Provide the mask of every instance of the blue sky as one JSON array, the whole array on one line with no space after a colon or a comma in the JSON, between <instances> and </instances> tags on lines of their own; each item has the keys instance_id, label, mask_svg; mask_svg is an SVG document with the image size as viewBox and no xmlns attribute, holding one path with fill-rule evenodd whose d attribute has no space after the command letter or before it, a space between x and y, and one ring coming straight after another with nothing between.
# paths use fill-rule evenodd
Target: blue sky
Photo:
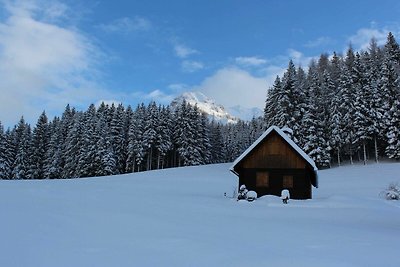
<instances>
[{"instance_id":1,"label":"blue sky","mask_svg":"<svg viewBox=\"0 0 400 267\"><path fill-rule=\"evenodd\" d=\"M44 109L51 116L60 115L67 103L80 109L86 109L89 104L104 101L135 105L140 102L156 101L166 105L176 96L185 91L201 91L227 107L237 105L263 108L267 89L276 76L282 73L290 59L306 68L309 61L322 53L335 51L342 53L350 43L358 50L366 48L371 37L375 37L380 44L384 43L388 31L392 31L396 37L400 36L400 1L255 1L249 0L197 1L117 1L58 1L38 0L18 1L0 0L0 121L6 125L14 125L23 114L29 122L33 123Z\"/></svg>"}]
</instances>

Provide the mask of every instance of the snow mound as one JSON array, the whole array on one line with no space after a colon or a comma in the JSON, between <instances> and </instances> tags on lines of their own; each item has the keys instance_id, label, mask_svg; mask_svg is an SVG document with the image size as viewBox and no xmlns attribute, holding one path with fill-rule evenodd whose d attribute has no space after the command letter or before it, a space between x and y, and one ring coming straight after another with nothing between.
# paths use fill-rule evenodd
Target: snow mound
<instances>
[{"instance_id":1,"label":"snow mound","mask_svg":"<svg viewBox=\"0 0 400 267\"><path fill-rule=\"evenodd\" d=\"M388 164L381 163L375 165L343 167L320 171L320 187L313 192L313 200L291 200L290 205L283 205L279 196L263 196L252 203L224 197L221 193L238 186L237 177L228 171L229 164L213 165L168 169L116 176L65 180L0 180L0 208L2 215L0 222L0 266L38 266L45 267L94 266L98 267L117 266L292 266L294 262L299 266L384 266L395 267L400 266L399 250L400 222L400 201L388 201L378 195L400 172L400 163Z\"/></svg>"}]
</instances>

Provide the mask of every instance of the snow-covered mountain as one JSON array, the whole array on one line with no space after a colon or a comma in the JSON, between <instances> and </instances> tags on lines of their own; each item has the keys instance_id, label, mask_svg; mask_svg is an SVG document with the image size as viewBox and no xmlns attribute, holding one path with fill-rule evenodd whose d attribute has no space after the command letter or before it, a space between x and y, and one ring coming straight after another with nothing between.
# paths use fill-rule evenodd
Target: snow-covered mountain
<instances>
[{"instance_id":1,"label":"snow-covered mountain","mask_svg":"<svg viewBox=\"0 0 400 267\"><path fill-rule=\"evenodd\" d=\"M238 105L230 108L226 108L220 104L216 103L216 101L208 97L200 92L185 92L170 103L173 108L178 106L185 100L188 104L193 105L197 105L200 111L208 114L210 118L223 123L238 123L239 119L246 120L250 120L254 117L261 116L262 112L259 108L254 108L250 109L239 106Z\"/></svg>"}]
</instances>

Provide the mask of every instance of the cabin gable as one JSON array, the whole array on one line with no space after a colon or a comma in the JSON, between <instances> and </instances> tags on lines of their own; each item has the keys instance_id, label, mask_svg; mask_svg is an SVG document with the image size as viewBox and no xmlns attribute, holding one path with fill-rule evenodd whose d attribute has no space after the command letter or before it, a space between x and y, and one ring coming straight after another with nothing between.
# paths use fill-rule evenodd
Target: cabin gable
<instances>
[{"instance_id":1,"label":"cabin gable","mask_svg":"<svg viewBox=\"0 0 400 267\"><path fill-rule=\"evenodd\" d=\"M271 132L271 134L269 135L257 146L238 164L237 169L244 168L272 168L277 169L281 168L300 169L304 169L306 166L306 162L285 140L275 132Z\"/></svg>"}]
</instances>

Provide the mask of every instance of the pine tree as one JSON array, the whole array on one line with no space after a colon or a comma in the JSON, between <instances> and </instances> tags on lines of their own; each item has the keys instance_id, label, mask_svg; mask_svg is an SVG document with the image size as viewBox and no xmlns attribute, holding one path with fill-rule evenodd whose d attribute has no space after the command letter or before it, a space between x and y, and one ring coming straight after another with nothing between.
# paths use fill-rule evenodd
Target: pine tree
<instances>
[{"instance_id":1,"label":"pine tree","mask_svg":"<svg viewBox=\"0 0 400 267\"><path fill-rule=\"evenodd\" d=\"M143 138L143 144L146 150L147 159L146 170L152 170L153 168L153 153L155 149L155 147L157 136L157 131L156 131L158 124L158 110L157 106L155 102L151 102L148 106L145 115L144 129Z\"/></svg>"},{"instance_id":2,"label":"pine tree","mask_svg":"<svg viewBox=\"0 0 400 267\"><path fill-rule=\"evenodd\" d=\"M116 156L114 150L112 142L113 138L110 132L112 132L108 127L106 122L102 117L98 119L95 127L96 137L96 150L94 156L94 167L96 165L95 176L103 176L112 175L118 173L117 166Z\"/></svg>"},{"instance_id":3,"label":"pine tree","mask_svg":"<svg viewBox=\"0 0 400 267\"><path fill-rule=\"evenodd\" d=\"M159 116L157 125L156 130L156 136L155 147L157 151L157 169L164 168L165 164L165 158L168 152L172 147L172 140L171 136L172 130L172 117L169 107L160 107L158 112Z\"/></svg>"},{"instance_id":4,"label":"pine tree","mask_svg":"<svg viewBox=\"0 0 400 267\"><path fill-rule=\"evenodd\" d=\"M372 138L369 134L368 127L371 123L371 119L369 113L370 108L368 102L369 97L368 96L370 89L366 75L366 71L365 66L361 60L360 56L357 52L356 59L354 65L354 76L353 80L354 82L353 86L355 89L355 97L354 107L355 111L354 116L354 137L353 144L360 146L361 144L363 156L363 162L365 166L367 160L366 149L367 142Z\"/></svg>"},{"instance_id":5,"label":"pine tree","mask_svg":"<svg viewBox=\"0 0 400 267\"><path fill-rule=\"evenodd\" d=\"M347 50L347 54L344 62L345 65L342 71L340 79L339 88L340 94L342 98L341 100L342 102L340 107L341 109L342 119L343 139L344 145L350 158L351 165L353 163L353 159L354 149L353 145L355 133L354 132L354 119L355 109L354 104L355 100L354 81L354 66L355 56L353 51L351 47Z\"/></svg>"},{"instance_id":6,"label":"pine tree","mask_svg":"<svg viewBox=\"0 0 400 267\"><path fill-rule=\"evenodd\" d=\"M81 154L81 149L83 146L83 138L82 136L84 124L83 121L83 114L79 112L76 112L73 117L73 121L70 126L65 142L65 147L64 156L65 164L63 170L63 178L71 178L80 177L80 171L78 168L79 159Z\"/></svg>"},{"instance_id":7,"label":"pine tree","mask_svg":"<svg viewBox=\"0 0 400 267\"><path fill-rule=\"evenodd\" d=\"M321 97L321 82L315 65L311 65L309 69L308 78L308 85L306 94L307 101L304 110L304 114L302 123L304 135L304 144L303 149L315 162L319 166L325 167L330 165L330 159L327 141L325 138L324 127L323 108L320 103L322 103Z\"/></svg>"},{"instance_id":8,"label":"pine tree","mask_svg":"<svg viewBox=\"0 0 400 267\"><path fill-rule=\"evenodd\" d=\"M9 160L7 156L7 140L4 132L4 128L0 121L0 179L7 179L7 172L8 167L7 165Z\"/></svg>"},{"instance_id":9,"label":"pine tree","mask_svg":"<svg viewBox=\"0 0 400 267\"><path fill-rule=\"evenodd\" d=\"M124 173L125 169L126 157L126 149L124 137L125 133L125 110L122 104L119 104L116 109L112 117L110 125L110 133L111 143L113 147L113 150L115 154L115 160L117 168L116 169L116 174Z\"/></svg>"},{"instance_id":10,"label":"pine tree","mask_svg":"<svg viewBox=\"0 0 400 267\"><path fill-rule=\"evenodd\" d=\"M29 170L31 165L30 159L31 157L31 139L32 139L30 126L25 121L23 117L22 117L19 122L15 130L14 136L15 156L15 160L13 166L12 175L12 179L27 179L31 178Z\"/></svg>"},{"instance_id":11,"label":"pine tree","mask_svg":"<svg viewBox=\"0 0 400 267\"><path fill-rule=\"evenodd\" d=\"M389 158L400 159L400 100L396 99L394 104L391 110L391 123L386 134L388 139L388 144L385 151L386 154Z\"/></svg>"},{"instance_id":12,"label":"pine tree","mask_svg":"<svg viewBox=\"0 0 400 267\"><path fill-rule=\"evenodd\" d=\"M368 127L368 134L373 137L375 161L378 162L379 155L378 146L378 142L381 142L384 138L383 130L384 128L383 120L384 112L384 96L382 90L380 90L379 85L381 64L383 60L383 55L377 44L375 39L372 39L369 48L369 52L364 54L365 62L366 73L365 73L369 90L366 91L366 100L368 104L370 123Z\"/></svg>"},{"instance_id":13,"label":"pine tree","mask_svg":"<svg viewBox=\"0 0 400 267\"><path fill-rule=\"evenodd\" d=\"M62 154L62 144L63 140L62 135L61 120L57 117L55 117L49 126L49 132L51 133L48 148L46 154L46 158L43 169L44 171L44 178L53 179L62 178L62 165L63 161Z\"/></svg>"},{"instance_id":14,"label":"pine tree","mask_svg":"<svg viewBox=\"0 0 400 267\"><path fill-rule=\"evenodd\" d=\"M296 69L292 61L290 61L287 69L283 76L281 84L281 89L282 89L278 95L277 102L277 109L276 118L277 116L276 126L281 127L288 127L292 129L295 128L296 121L294 109L295 109L295 91L296 79L297 75L296 73ZM293 134L296 135L296 133Z\"/></svg>"},{"instance_id":15,"label":"pine tree","mask_svg":"<svg viewBox=\"0 0 400 267\"><path fill-rule=\"evenodd\" d=\"M32 179L41 179L45 178L44 169L46 158L46 154L48 149L49 137L50 137L48 127L48 119L44 111L40 116L37 122L36 126L33 131L32 144L32 153L30 171L30 175Z\"/></svg>"},{"instance_id":16,"label":"pine tree","mask_svg":"<svg viewBox=\"0 0 400 267\"><path fill-rule=\"evenodd\" d=\"M1 140L0 147L1 153L0 155L2 155L0 161L0 179L12 179L12 170L15 157L16 154L13 135L9 128L3 135L2 142Z\"/></svg>"},{"instance_id":17,"label":"pine tree","mask_svg":"<svg viewBox=\"0 0 400 267\"><path fill-rule=\"evenodd\" d=\"M141 170L141 165L144 159L145 153L145 148L143 140L146 108L143 103L137 107L132 117L128 133L128 144L127 153L126 172L132 172Z\"/></svg>"},{"instance_id":18,"label":"pine tree","mask_svg":"<svg viewBox=\"0 0 400 267\"><path fill-rule=\"evenodd\" d=\"M277 111L278 109L278 100L280 93L281 95L282 87L281 80L278 75L275 80L274 85L268 90L267 95L266 103L264 111L264 119L266 127L267 128L274 125L278 125Z\"/></svg>"},{"instance_id":19,"label":"pine tree","mask_svg":"<svg viewBox=\"0 0 400 267\"><path fill-rule=\"evenodd\" d=\"M220 163L224 162L223 138L222 134L221 125L221 124L216 122L213 120L210 125L210 143L211 147L210 149L212 161L212 163Z\"/></svg>"}]
</instances>

